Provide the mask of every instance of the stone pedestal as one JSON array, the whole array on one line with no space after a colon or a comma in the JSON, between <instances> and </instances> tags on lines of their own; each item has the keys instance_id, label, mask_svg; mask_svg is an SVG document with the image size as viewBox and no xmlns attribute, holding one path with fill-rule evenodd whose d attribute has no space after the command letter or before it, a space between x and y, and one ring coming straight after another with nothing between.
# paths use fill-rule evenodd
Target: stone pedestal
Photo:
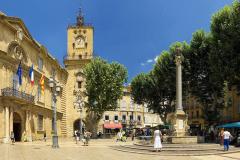
<instances>
[{"instance_id":1,"label":"stone pedestal","mask_svg":"<svg viewBox=\"0 0 240 160\"><path fill-rule=\"evenodd\" d=\"M184 111L180 110L175 111L177 112L171 113L167 116L167 122L171 124L172 124L173 130L173 135L168 137L167 141L170 143L177 144L184 144L193 143L197 143L197 136L188 136L187 132L189 128L188 124L187 123L187 116Z\"/></svg>"},{"instance_id":2,"label":"stone pedestal","mask_svg":"<svg viewBox=\"0 0 240 160\"><path fill-rule=\"evenodd\" d=\"M177 112L171 113L169 114L167 118L168 123L172 124L173 126L173 128L172 128L174 131L173 136L185 136L187 135L187 131L189 128L188 124L187 123L187 117L184 111L180 110L175 111Z\"/></svg>"}]
</instances>

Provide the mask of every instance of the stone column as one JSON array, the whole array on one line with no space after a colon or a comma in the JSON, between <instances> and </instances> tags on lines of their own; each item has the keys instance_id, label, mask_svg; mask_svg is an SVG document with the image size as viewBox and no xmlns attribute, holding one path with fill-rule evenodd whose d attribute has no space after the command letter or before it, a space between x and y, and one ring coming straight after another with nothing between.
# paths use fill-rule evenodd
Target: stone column
<instances>
[{"instance_id":1,"label":"stone column","mask_svg":"<svg viewBox=\"0 0 240 160\"><path fill-rule=\"evenodd\" d=\"M178 110L183 111L182 102L182 69L181 65L182 61L181 60L181 56L177 55L179 56L176 56L176 110Z\"/></svg>"},{"instance_id":2,"label":"stone column","mask_svg":"<svg viewBox=\"0 0 240 160\"><path fill-rule=\"evenodd\" d=\"M26 110L26 114L25 129L26 131L27 141L31 141L30 142L32 141L31 128L30 122L31 112L28 110Z\"/></svg>"},{"instance_id":3,"label":"stone column","mask_svg":"<svg viewBox=\"0 0 240 160\"><path fill-rule=\"evenodd\" d=\"M5 142L3 143L9 143L10 132L9 129L10 129L9 126L10 128L9 121L9 108L7 105L5 108L5 136L3 141Z\"/></svg>"},{"instance_id":4,"label":"stone column","mask_svg":"<svg viewBox=\"0 0 240 160\"><path fill-rule=\"evenodd\" d=\"M13 131L13 111L14 113L13 107L10 107L10 132Z\"/></svg>"}]
</instances>

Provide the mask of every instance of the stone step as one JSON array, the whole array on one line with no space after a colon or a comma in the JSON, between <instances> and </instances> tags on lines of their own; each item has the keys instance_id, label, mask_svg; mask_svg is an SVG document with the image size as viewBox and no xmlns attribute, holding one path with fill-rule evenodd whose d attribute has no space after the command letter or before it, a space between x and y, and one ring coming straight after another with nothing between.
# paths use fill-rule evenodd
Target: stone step
<instances>
[{"instance_id":1,"label":"stone step","mask_svg":"<svg viewBox=\"0 0 240 160\"><path fill-rule=\"evenodd\" d=\"M196 151L192 150L193 151L184 150L186 151L180 150L164 150L164 147L161 152L155 152L155 150L154 149L148 150L144 150L129 148L122 146L113 146L111 147L114 151L115 150L123 152L126 152L138 154L147 154L151 155L168 156L197 156L208 155L225 154L240 152L239 148L235 148L235 147L232 148L228 151L223 151L223 149L215 150Z\"/></svg>"},{"instance_id":2,"label":"stone step","mask_svg":"<svg viewBox=\"0 0 240 160\"><path fill-rule=\"evenodd\" d=\"M189 146L188 148L187 146L183 147L166 146L165 146L163 144L163 149L161 150L166 151L202 151L217 150L222 150L222 147L218 146L220 147L196 147L196 148ZM121 147L133 149L140 150L147 150L151 151L155 149L154 148L153 146L151 147L140 146L132 145L122 145Z\"/></svg>"},{"instance_id":3,"label":"stone step","mask_svg":"<svg viewBox=\"0 0 240 160\"><path fill-rule=\"evenodd\" d=\"M218 144L167 144L163 143L162 145L166 148L207 148L205 147L210 148L215 148L222 147ZM134 143L135 146L139 146L148 147L152 148L153 146L153 144L147 145L136 143Z\"/></svg>"}]
</instances>

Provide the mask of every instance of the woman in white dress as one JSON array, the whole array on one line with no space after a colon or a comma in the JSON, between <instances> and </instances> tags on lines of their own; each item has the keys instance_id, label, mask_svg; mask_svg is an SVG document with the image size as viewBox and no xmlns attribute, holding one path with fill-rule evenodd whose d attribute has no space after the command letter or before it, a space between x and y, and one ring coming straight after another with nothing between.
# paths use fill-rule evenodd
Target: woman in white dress
<instances>
[{"instance_id":1,"label":"woman in white dress","mask_svg":"<svg viewBox=\"0 0 240 160\"><path fill-rule=\"evenodd\" d=\"M162 135L160 130L155 130L154 133L154 148L156 151L157 153L160 149L161 152L162 146L161 139Z\"/></svg>"}]
</instances>

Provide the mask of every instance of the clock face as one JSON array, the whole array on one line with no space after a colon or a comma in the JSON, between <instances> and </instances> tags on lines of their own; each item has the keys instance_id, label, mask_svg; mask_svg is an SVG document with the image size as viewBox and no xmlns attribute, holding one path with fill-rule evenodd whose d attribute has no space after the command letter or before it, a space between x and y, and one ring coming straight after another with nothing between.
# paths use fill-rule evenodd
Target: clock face
<instances>
[{"instance_id":1,"label":"clock face","mask_svg":"<svg viewBox=\"0 0 240 160\"><path fill-rule=\"evenodd\" d=\"M80 36L76 38L75 41L75 48L84 48L85 46L85 41L83 37Z\"/></svg>"}]
</instances>

